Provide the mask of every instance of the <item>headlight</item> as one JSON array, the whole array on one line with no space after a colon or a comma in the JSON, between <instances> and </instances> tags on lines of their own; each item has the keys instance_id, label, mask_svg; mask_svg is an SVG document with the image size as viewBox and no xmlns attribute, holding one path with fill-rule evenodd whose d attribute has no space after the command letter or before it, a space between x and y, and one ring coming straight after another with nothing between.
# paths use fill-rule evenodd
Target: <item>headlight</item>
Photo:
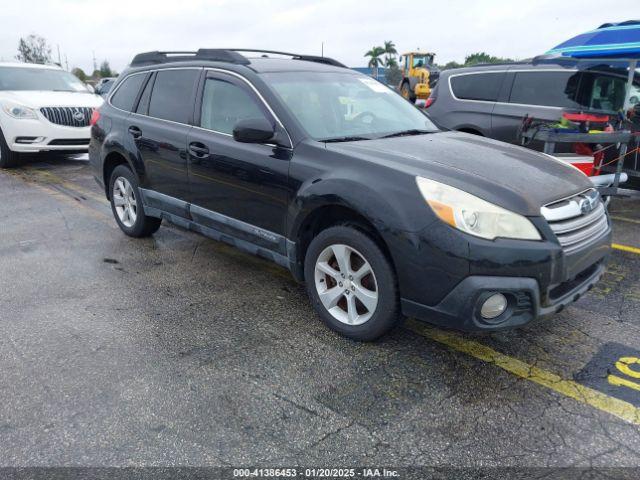
<instances>
[{"instance_id":1,"label":"headlight","mask_svg":"<svg viewBox=\"0 0 640 480\"><path fill-rule=\"evenodd\" d=\"M498 237L531 240L541 240L540 234L532 223L525 217L497 206L459 189L422 177L416 177L418 187L424 198L437 216L446 223L469 234L488 239L494 239Z\"/></svg>"},{"instance_id":2,"label":"headlight","mask_svg":"<svg viewBox=\"0 0 640 480\"><path fill-rule=\"evenodd\" d=\"M4 111L9 115L14 118L19 119L37 119L37 116L34 110L28 107L18 104L10 102L4 102L2 105Z\"/></svg>"}]
</instances>

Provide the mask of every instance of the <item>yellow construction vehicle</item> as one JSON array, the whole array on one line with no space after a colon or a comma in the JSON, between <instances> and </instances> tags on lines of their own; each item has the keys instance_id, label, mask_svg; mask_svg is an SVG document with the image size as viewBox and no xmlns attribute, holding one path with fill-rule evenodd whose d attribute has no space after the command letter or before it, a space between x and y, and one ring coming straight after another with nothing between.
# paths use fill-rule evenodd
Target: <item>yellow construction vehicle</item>
<instances>
[{"instance_id":1,"label":"yellow construction vehicle","mask_svg":"<svg viewBox=\"0 0 640 480\"><path fill-rule=\"evenodd\" d=\"M426 100L429 96L433 87L439 76L439 69L435 66L434 61L435 53L415 51L402 54L401 59L402 79L398 87L403 97L413 102L417 99Z\"/></svg>"}]
</instances>

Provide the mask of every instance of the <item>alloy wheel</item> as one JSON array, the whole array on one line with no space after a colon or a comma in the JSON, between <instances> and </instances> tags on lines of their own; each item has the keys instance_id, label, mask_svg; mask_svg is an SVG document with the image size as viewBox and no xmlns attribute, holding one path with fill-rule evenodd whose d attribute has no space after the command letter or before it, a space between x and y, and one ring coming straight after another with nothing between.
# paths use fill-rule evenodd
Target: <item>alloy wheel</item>
<instances>
[{"instance_id":1,"label":"alloy wheel","mask_svg":"<svg viewBox=\"0 0 640 480\"><path fill-rule=\"evenodd\" d=\"M364 256L352 247L342 244L335 244L327 247L321 252L316 261L314 274L317 293L322 304L333 317L339 321L348 325L360 325L368 321L375 312L378 302L378 291L376 279L373 269Z\"/></svg>"},{"instance_id":2,"label":"alloy wheel","mask_svg":"<svg viewBox=\"0 0 640 480\"><path fill-rule=\"evenodd\" d=\"M121 223L126 227L130 228L135 224L137 217L137 201L135 196L134 189L130 182L125 177L117 177L114 183L112 196L116 212Z\"/></svg>"}]
</instances>

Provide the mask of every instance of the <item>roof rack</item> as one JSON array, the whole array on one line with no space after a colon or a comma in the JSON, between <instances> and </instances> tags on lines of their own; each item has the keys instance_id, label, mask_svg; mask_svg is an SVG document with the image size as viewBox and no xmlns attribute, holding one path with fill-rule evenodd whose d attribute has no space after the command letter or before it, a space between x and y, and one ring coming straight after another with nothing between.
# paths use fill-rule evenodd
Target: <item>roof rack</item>
<instances>
[{"instance_id":1,"label":"roof rack","mask_svg":"<svg viewBox=\"0 0 640 480\"><path fill-rule=\"evenodd\" d=\"M235 52L241 52L269 54L288 56L295 60L309 61L344 68L348 68L347 66L330 57L319 56L299 54L272 50L254 49L242 49L234 48L228 50Z\"/></svg>"},{"instance_id":2,"label":"roof rack","mask_svg":"<svg viewBox=\"0 0 640 480\"><path fill-rule=\"evenodd\" d=\"M297 54L272 50L252 49L237 49L200 49L196 52L186 51L154 51L137 54L133 59L131 63L131 67L145 65L200 60L214 61L246 65L250 64L250 60L239 52L264 54L264 56L271 54L288 56L295 60L309 61L343 68L347 68L345 65L329 57Z\"/></svg>"},{"instance_id":3,"label":"roof rack","mask_svg":"<svg viewBox=\"0 0 640 480\"><path fill-rule=\"evenodd\" d=\"M136 66L152 64L159 64L173 62L178 62L200 60L216 61L246 65L250 63L248 59L239 53L225 49L200 49L196 52L184 51L154 51L137 54L131 62L131 66Z\"/></svg>"}]
</instances>

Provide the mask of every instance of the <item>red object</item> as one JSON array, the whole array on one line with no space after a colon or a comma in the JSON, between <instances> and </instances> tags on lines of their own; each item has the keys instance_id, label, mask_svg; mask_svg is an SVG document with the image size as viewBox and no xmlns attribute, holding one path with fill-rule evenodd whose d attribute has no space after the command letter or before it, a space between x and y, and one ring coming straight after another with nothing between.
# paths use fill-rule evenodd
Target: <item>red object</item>
<instances>
[{"instance_id":1,"label":"red object","mask_svg":"<svg viewBox=\"0 0 640 480\"><path fill-rule=\"evenodd\" d=\"M600 170L595 168L595 165L600 165L604 156L604 152L600 151L595 153L593 149L589 144L581 143L575 143L573 146L574 153L581 155L587 155L593 157L593 161L590 163L585 162L572 164L589 176L595 176L600 174Z\"/></svg>"},{"instance_id":2,"label":"red object","mask_svg":"<svg viewBox=\"0 0 640 480\"><path fill-rule=\"evenodd\" d=\"M567 120L575 122L583 122L587 121L594 122L609 122L609 115L602 115L579 113L571 113L565 112L561 115Z\"/></svg>"},{"instance_id":3,"label":"red object","mask_svg":"<svg viewBox=\"0 0 640 480\"><path fill-rule=\"evenodd\" d=\"M435 97L431 96L429 97L428 97L425 103L424 108L428 108L429 107L434 103L435 103L436 99Z\"/></svg>"},{"instance_id":4,"label":"red object","mask_svg":"<svg viewBox=\"0 0 640 480\"><path fill-rule=\"evenodd\" d=\"M90 125L92 126L96 124L100 117L100 113L98 109L93 109L92 114L90 120Z\"/></svg>"}]
</instances>

